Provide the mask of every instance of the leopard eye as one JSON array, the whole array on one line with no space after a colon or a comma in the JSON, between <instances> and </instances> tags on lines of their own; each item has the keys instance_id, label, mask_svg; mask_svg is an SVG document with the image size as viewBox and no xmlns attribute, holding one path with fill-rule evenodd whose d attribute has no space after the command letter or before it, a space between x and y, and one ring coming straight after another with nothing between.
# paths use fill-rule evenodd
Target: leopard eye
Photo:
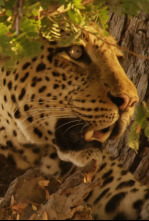
<instances>
[{"instance_id":1,"label":"leopard eye","mask_svg":"<svg viewBox=\"0 0 149 221\"><path fill-rule=\"evenodd\" d=\"M83 54L83 48L80 46L75 45L73 46L72 46L68 49L67 53L68 53L70 57L76 60L81 58Z\"/></svg>"}]
</instances>

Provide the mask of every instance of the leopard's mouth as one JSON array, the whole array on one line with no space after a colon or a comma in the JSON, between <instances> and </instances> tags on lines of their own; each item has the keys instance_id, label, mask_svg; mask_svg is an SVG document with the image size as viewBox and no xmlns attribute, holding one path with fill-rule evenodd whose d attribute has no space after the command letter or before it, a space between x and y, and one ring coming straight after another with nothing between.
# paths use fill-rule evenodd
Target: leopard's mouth
<instances>
[{"instance_id":1,"label":"leopard's mouth","mask_svg":"<svg viewBox=\"0 0 149 221\"><path fill-rule=\"evenodd\" d=\"M121 136L123 133L125 129L125 128L122 127L122 124L120 118L119 120L114 123L114 124L110 126L100 130L96 130L92 129L87 131L84 135L84 139L88 142L94 141L95 140L100 142L103 143L108 139L115 139Z\"/></svg>"}]
</instances>

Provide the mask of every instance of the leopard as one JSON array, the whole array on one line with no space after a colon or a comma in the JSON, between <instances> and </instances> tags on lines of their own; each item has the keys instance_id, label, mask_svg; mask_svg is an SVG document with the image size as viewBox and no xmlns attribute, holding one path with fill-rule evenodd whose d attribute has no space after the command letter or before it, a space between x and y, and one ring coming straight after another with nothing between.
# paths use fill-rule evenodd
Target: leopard
<instances>
[{"instance_id":1,"label":"leopard","mask_svg":"<svg viewBox=\"0 0 149 221\"><path fill-rule=\"evenodd\" d=\"M67 46L59 45L58 41L49 41L46 39L41 39L42 44L40 54L35 57L18 60L14 66L13 70L9 70L2 64L0 70L1 74L0 101L0 153L12 161L17 168L25 170L36 167L40 167L40 170L47 174L57 177L61 177L64 173L63 168L68 169L73 165L80 167L84 166L93 159L97 161L99 165L99 169L94 179L98 180L102 179L103 183L101 187L96 188L86 197L85 201L93 207L95 219L100 220L118 220L149 218L148 206L149 192L149 188L136 181L131 173L125 170L120 162L112 157L104 147L104 142L110 139L116 139L122 136L133 117L136 105L139 101L138 94L136 88L132 82L127 76L119 61L119 57L123 57L123 54L112 36L106 36L101 29L98 36L83 29L79 41L74 42Z\"/></svg>"}]
</instances>

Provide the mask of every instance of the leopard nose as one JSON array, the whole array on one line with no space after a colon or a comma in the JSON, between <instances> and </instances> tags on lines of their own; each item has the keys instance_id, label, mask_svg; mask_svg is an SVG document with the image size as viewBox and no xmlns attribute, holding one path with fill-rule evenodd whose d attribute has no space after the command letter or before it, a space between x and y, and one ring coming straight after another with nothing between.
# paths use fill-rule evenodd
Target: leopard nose
<instances>
[{"instance_id":1,"label":"leopard nose","mask_svg":"<svg viewBox=\"0 0 149 221\"><path fill-rule=\"evenodd\" d=\"M139 99L138 101L138 97L130 97L127 95L123 94L119 96L113 96L110 92L108 95L111 101L115 104L121 109L119 110L127 110L127 108L132 107L134 107L137 102L138 104Z\"/></svg>"}]
</instances>

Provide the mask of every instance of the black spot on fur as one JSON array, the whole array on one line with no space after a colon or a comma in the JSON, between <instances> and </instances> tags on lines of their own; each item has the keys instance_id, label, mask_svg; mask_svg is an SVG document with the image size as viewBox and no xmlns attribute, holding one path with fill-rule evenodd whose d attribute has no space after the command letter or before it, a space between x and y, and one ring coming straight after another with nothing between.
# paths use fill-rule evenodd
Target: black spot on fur
<instances>
[{"instance_id":1,"label":"black spot on fur","mask_svg":"<svg viewBox=\"0 0 149 221\"><path fill-rule=\"evenodd\" d=\"M36 86L36 82L33 82L31 85L31 87L35 87Z\"/></svg>"},{"instance_id":2,"label":"black spot on fur","mask_svg":"<svg viewBox=\"0 0 149 221\"><path fill-rule=\"evenodd\" d=\"M39 72L44 71L46 69L46 65L43 63L41 63L37 66L36 71Z\"/></svg>"},{"instance_id":3,"label":"black spot on fur","mask_svg":"<svg viewBox=\"0 0 149 221\"><path fill-rule=\"evenodd\" d=\"M88 195L85 199L85 201L87 201L92 197L93 193L93 191L90 191Z\"/></svg>"},{"instance_id":4,"label":"black spot on fur","mask_svg":"<svg viewBox=\"0 0 149 221\"><path fill-rule=\"evenodd\" d=\"M53 55L51 54L47 56L48 61L51 63L52 63L53 59Z\"/></svg>"},{"instance_id":5,"label":"black spot on fur","mask_svg":"<svg viewBox=\"0 0 149 221\"><path fill-rule=\"evenodd\" d=\"M52 131L49 130L47 131L49 135L53 135Z\"/></svg>"},{"instance_id":6,"label":"black spot on fur","mask_svg":"<svg viewBox=\"0 0 149 221\"><path fill-rule=\"evenodd\" d=\"M103 185L101 186L104 187L109 184L114 180L114 177L112 176L110 177L104 181Z\"/></svg>"},{"instance_id":7,"label":"black spot on fur","mask_svg":"<svg viewBox=\"0 0 149 221\"><path fill-rule=\"evenodd\" d=\"M22 68L24 70L26 70L31 64L32 63L28 62L24 64Z\"/></svg>"},{"instance_id":8,"label":"black spot on fur","mask_svg":"<svg viewBox=\"0 0 149 221\"><path fill-rule=\"evenodd\" d=\"M124 165L120 163L119 165L118 163L118 167L122 168L123 166Z\"/></svg>"},{"instance_id":9,"label":"black spot on fur","mask_svg":"<svg viewBox=\"0 0 149 221\"><path fill-rule=\"evenodd\" d=\"M35 62L37 59L37 57L35 57L31 59L33 60L31 61Z\"/></svg>"},{"instance_id":10,"label":"black spot on fur","mask_svg":"<svg viewBox=\"0 0 149 221\"><path fill-rule=\"evenodd\" d=\"M120 193L119 193L112 197L106 205L105 207L105 211L108 213L110 213L114 212L117 208L118 206L125 197L126 197L127 193L126 192L122 192Z\"/></svg>"},{"instance_id":11,"label":"black spot on fur","mask_svg":"<svg viewBox=\"0 0 149 221\"><path fill-rule=\"evenodd\" d=\"M17 133L14 129L13 131L13 134L16 138L17 134Z\"/></svg>"},{"instance_id":12,"label":"black spot on fur","mask_svg":"<svg viewBox=\"0 0 149 221\"><path fill-rule=\"evenodd\" d=\"M7 98L5 94L4 97L4 101L7 102Z\"/></svg>"},{"instance_id":13,"label":"black spot on fur","mask_svg":"<svg viewBox=\"0 0 149 221\"><path fill-rule=\"evenodd\" d=\"M16 103L16 99L15 95L11 95L11 99L13 103Z\"/></svg>"},{"instance_id":14,"label":"black spot on fur","mask_svg":"<svg viewBox=\"0 0 149 221\"><path fill-rule=\"evenodd\" d=\"M8 116L12 119L12 115L8 112Z\"/></svg>"},{"instance_id":15,"label":"black spot on fur","mask_svg":"<svg viewBox=\"0 0 149 221\"><path fill-rule=\"evenodd\" d=\"M43 135L43 134L38 128L34 128L34 132L40 139Z\"/></svg>"},{"instance_id":16,"label":"black spot on fur","mask_svg":"<svg viewBox=\"0 0 149 221\"><path fill-rule=\"evenodd\" d=\"M27 118L28 121L32 123L33 122L33 118L30 114Z\"/></svg>"},{"instance_id":17,"label":"black spot on fur","mask_svg":"<svg viewBox=\"0 0 149 221\"><path fill-rule=\"evenodd\" d=\"M133 208L137 210L139 212L140 212L143 204L143 200L137 200L137 201L133 203Z\"/></svg>"},{"instance_id":18,"label":"black spot on fur","mask_svg":"<svg viewBox=\"0 0 149 221\"><path fill-rule=\"evenodd\" d=\"M8 89L11 90L12 88L12 84L11 80L8 84Z\"/></svg>"},{"instance_id":19,"label":"black spot on fur","mask_svg":"<svg viewBox=\"0 0 149 221\"><path fill-rule=\"evenodd\" d=\"M39 90L39 93L43 93L46 89L46 86L42 86Z\"/></svg>"},{"instance_id":20,"label":"black spot on fur","mask_svg":"<svg viewBox=\"0 0 149 221\"><path fill-rule=\"evenodd\" d=\"M24 78L23 76L20 80L22 83L26 81L25 80L29 77L29 72L27 72L26 74L25 72Z\"/></svg>"},{"instance_id":21,"label":"black spot on fur","mask_svg":"<svg viewBox=\"0 0 149 221\"><path fill-rule=\"evenodd\" d=\"M128 217L122 212L119 213L115 216L113 220L128 220Z\"/></svg>"},{"instance_id":22,"label":"black spot on fur","mask_svg":"<svg viewBox=\"0 0 149 221\"><path fill-rule=\"evenodd\" d=\"M103 163L100 167L98 171L99 173L101 171L106 167L107 163Z\"/></svg>"},{"instance_id":23,"label":"black spot on fur","mask_svg":"<svg viewBox=\"0 0 149 221\"><path fill-rule=\"evenodd\" d=\"M104 179L106 179L112 174L113 170L109 170L109 171L105 173L102 177Z\"/></svg>"},{"instance_id":24,"label":"black spot on fur","mask_svg":"<svg viewBox=\"0 0 149 221\"><path fill-rule=\"evenodd\" d=\"M34 101L35 97L35 95L34 93L31 97L31 101Z\"/></svg>"},{"instance_id":25,"label":"black spot on fur","mask_svg":"<svg viewBox=\"0 0 149 221\"><path fill-rule=\"evenodd\" d=\"M3 79L3 84L5 87L6 83L6 79Z\"/></svg>"},{"instance_id":26,"label":"black spot on fur","mask_svg":"<svg viewBox=\"0 0 149 221\"><path fill-rule=\"evenodd\" d=\"M130 187L133 187L135 185L135 181L133 180L129 180L129 181L122 182L116 187L117 191L119 189Z\"/></svg>"},{"instance_id":27,"label":"black spot on fur","mask_svg":"<svg viewBox=\"0 0 149 221\"><path fill-rule=\"evenodd\" d=\"M54 84L53 89L55 89L59 88L59 84Z\"/></svg>"},{"instance_id":28,"label":"black spot on fur","mask_svg":"<svg viewBox=\"0 0 149 221\"><path fill-rule=\"evenodd\" d=\"M11 73L11 71L7 71L6 74L6 76L9 76Z\"/></svg>"},{"instance_id":29,"label":"black spot on fur","mask_svg":"<svg viewBox=\"0 0 149 221\"><path fill-rule=\"evenodd\" d=\"M26 103L24 106L24 111L28 111L30 108Z\"/></svg>"},{"instance_id":30,"label":"black spot on fur","mask_svg":"<svg viewBox=\"0 0 149 221\"><path fill-rule=\"evenodd\" d=\"M26 91L23 87L19 96L19 100L22 100L26 93Z\"/></svg>"},{"instance_id":31,"label":"black spot on fur","mask_svg":"<svg viewBox=\"0 0 149 221\"><path fill-rule=\"evenodd\" d=\"M128 172L127 170L122 170L121 173L122 176L126 175Z\"/></svg>"},{"instance_id":32,"label":"black spot on fur","mask_svg":"<svg viewBox=\"0 0 149 221\"><path fill-rule=\"evenodd\" d=\"M21 116L20 110L18 109L16 110L14 115L16 119L19 119Z\"/></svg>"},{"instance_id":33,"label":"black spot on fur","mask_svg":"<svg viewBox=\"0 0 149 221\"><path fill-rule=\"evenodd\" d=\"M94 205L98 203L105 195L109 192L110 188L105 189L99 196L98 196L94 202Z\"/></svg>"},{"instance_id":34,"label":"black spot on fur","mask_svg":"<svg viewBox=\"0 0 149 221\"><path fill-rule=\"evenodd\" d=\"M47 76L45 77L46 81L48 81L49 83L50 79L48 76Z\"/></svg>"},{"instance_id":35,"label":"black spot on fur","mask_svg":"<svg viewBox=\"0 0 149 221\"><path fill-rule=\"evenodd\" d=\"M63 81L66 81L67 79L65 74L63 72L62 77Z\"/></svg>"},{"instance_id":36,"label":"black spot on fur","mask_svg":"<svg viewBox=\"0 0 149 221\"><path fill-rule=\"evenodd\" d=\"M134 193L135 193L139 191L137 188L134 188L130 191Z\"/></svg>"},{"instance_id":37,"label":"black spot on fur","mask_svg":"<svg viewBox=\"0 0 149 221\"><path fill-rule=\"evenodd\" d=\"M19 75L17 73L15 76L15 81L17 81L19 77Z\"/></svg>"},{"instance_id":38,"label":"black spot on fur","mask_svg":"<svg viewBox=\"0 0 149 221\"><path fill-rule=\"evenodd\" d=\"M52 72L52 75L55 77L59 77L60 75L60 73L56 72Z\"/></svg>"}]
</instances>

